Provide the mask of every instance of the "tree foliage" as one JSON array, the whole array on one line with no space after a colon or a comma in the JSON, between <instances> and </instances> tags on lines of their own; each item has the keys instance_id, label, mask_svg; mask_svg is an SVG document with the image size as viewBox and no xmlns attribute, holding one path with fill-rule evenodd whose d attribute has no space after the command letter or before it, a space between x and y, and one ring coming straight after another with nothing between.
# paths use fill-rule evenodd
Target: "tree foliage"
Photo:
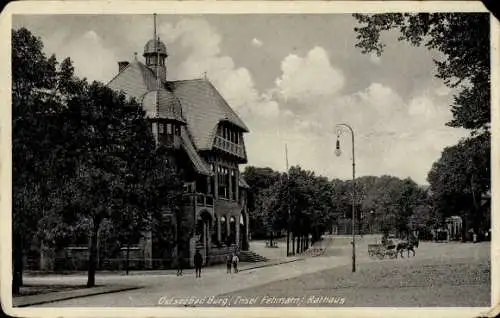
<instances>
[{"instance_id":1,"label":"tree foliage","mask_svg":"<svg viewBox=\"0 0 500 318\"><path fill-rule=\"evenodd\" d=\"M294 166L286 173L281 174L268 168L264 170L266 176L279 176L272 182L258 182L249 182L251 192L260 194L261 199L256 201L253 213L259 211L258 216L265 222L252 224L251 229L252 233L267 233L271 231L278 232L286 230L289 224L294 237L300 237L305 238L312 234L313 241L318 240L323 233L331 229L332 225L339 225L340 220L350 220L352 215L352 195L355 190L356 217L359 228L363 231L373 230L378 232L382 230L399 232L405 236L410 229L421 229L427 227L434 227L438 222L430 207L428 192L409 178L404 180L390 176L383 176L379 177L369 176L357 178L353 187L352 180L345 181L317 176L311 171L303 169L299 166ZM247 171L264 171L254 167L247 167ZM372 222L376 222L380 225L374 229L370 227ZM288 207L290 207L290 219L288 215Z\"/></svg>"},{"instance_id":2,"label":"tree foliage","mask_svg":"<svg viewBox=\"0 0 500 318\"><path fill-rule=\"evenodd\" d=\"M482 196L490 191L490 158L489 154L490 150L490 138L489 134L483 134L470 138L460 141L457 145L445 148L440 159L434 163L431 170L428 175L428 179L432 193L433 203L437 210L445 217L455 215L459 215L463 217L464 221L468 221L470 226L477 229L484 216L480 207Z\"/></svg>"}]
</instances>

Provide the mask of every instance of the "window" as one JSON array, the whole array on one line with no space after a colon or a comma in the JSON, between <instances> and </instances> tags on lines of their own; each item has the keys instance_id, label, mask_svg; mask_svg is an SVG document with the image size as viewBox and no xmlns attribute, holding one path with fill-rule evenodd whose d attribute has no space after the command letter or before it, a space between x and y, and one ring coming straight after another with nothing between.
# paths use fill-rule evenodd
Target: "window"
<instances>
[{"instance_id":1,"label":"window","mask_svg":"<svg viewBox=\"0 0 500 318\"><path fill-rule=\"evenodd\" d=\"M229 171L227 168L218 166L218 197L220 198L229 199Z\"/></svg>"},{"instance_id":2,"label":"window","mask_svg":"<svg viewBox=\"0 0 500 318\"><path fill-rule=\"evenodd\" d=\"M179 125L177 124L174 125L175 134L176 136L180 136L181 134L181 129Z\"/></svg>"},{"instance_id":3,"label":"window","mask_svg":"<svg viewBox=\"0 0 500 318\"><path fill-rule=\"evenodd\" d=\"M166 134L171 135L173 133L172 130L172 125L171 123L167 123L166 126Z\"/></svg>"},{"instance_id":4,"label":"window","mask_svg":"<svg viewBox=\"0 0 500 318\"><path fill-rule=\"evenodd\" d=\"M236 179L237 174L235 169L231 169L231 186L232 196L232 200L236 201L236 188L238 186L237 181L237 177Z\"/></svg>"},{"instance_id":5,"label":"window","mask_svg":"<svg viewBox=\"0 0 500 318\"><path fill-rule=\"evenodd\" d=\"M164 134L164 124L159 124L159 134Z\"/></svg>"}]
</instances>

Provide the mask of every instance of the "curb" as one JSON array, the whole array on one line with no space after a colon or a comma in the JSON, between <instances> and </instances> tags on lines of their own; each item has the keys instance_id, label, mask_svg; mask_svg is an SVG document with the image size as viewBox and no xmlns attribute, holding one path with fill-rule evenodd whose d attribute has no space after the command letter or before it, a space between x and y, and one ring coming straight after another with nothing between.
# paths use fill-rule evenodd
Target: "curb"
<instances>
[{"instance_id":1,"label":"curb","mask_svg":"<svg viewBox=\"0 0 500 318\"><path fill-rule=\"evenodd\" d=\"M261 268L275 266L283 264L285 264L305 260L302 258L298 258L298 259L283 261L282 262L265 264L260 265L251 267L247 267L239 270L239 272L251 270Z\"/></svg>"},{"instance_id":2,"label":"curb","mask_svg":"<svg viewBox=\"0 0 500 318\"><path fill-rule=\"evenodd\" d=\"M35 300L30 302L26 302L22 303L22 300L20 300L21 304L16 305L13 298L13 307L18 307L18 308L31 306L44 304L56 302L61 301L74 299L92 296L108 294L127 291L140 289L144 287L132 286L128 287L123 287L119 288L119 287L113 289L105 290L98 290L90 291L87 293L75 295L71 295L63 296L57 298L42 300ZM73 291L80 291L85 289L77 289ZM30 297L29 295L24 297ZM62 292L65 293L67 292Z\"/></svg>"}]
</instances>

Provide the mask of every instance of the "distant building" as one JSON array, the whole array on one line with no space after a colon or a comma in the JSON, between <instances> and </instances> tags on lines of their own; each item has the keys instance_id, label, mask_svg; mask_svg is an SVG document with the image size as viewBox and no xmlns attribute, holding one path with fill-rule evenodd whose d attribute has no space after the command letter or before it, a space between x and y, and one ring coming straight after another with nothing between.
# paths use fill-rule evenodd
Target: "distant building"
<instances>
[{"instance_id":1,"label":"distant building","mask_svg":"<svg viewBox=\"0 0 500 318\"><path fill-rule=\"evenodd\" d=\"M172 162L184 178L186 199L181 211L196 220L196 226L190 240L188 256L192 265L195 249L199 249L206 261L208 255L209 262L217 262L224 259L225 254L248 245L248 217L246 203L246 194L247 184L240 175L239 165L247 163L244 135L249 129L205 76L200 79L173 81L167 81L167 47L156 34L156 20L153 37L145 44L143 55L145 62L138 61L137 54L132 61L118 61L118 73L107 86L141 103L151 124L152 131L158 145L162 145L170 149ZM149 233L139 246L146 263L162 257L161 246L155 246L153 234Z\"/></svg>"}]
</instances>

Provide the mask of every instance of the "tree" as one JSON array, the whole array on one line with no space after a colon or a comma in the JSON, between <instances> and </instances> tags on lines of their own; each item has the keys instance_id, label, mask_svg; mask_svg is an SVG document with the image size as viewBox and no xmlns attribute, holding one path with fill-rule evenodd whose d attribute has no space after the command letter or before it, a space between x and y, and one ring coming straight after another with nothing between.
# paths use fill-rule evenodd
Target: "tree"
<instances>
[{"instance_id":1,"label":"tree","mask_svg":"<svg viewBox=\"0 0 500 318\"><path fill-rule=\"evenodd\" d=\"M147 166L139 164L154 150L154 142L143 117L144 113L136 102L126 100L125 96L117 93L97 82L91 84L73 79L73 86L79 93L71 96L67 101L73 143L67 149L75 154L73 158L77 164L78 175L67 182L66 187L71 192L67 194L71 203L71 212L76 214L76 219L89 219L91 226L89 244L89 262L87 287L95 286L95 279L97 248L97 234L102 223L106 219L119 220L123 218L131 222L124 232L141 232L143 225L142 219L147 218L143 212L138 219L134 214L139 211L149 211L144 203L137 210L126 200L135 199L129 196L131 191L140 191L140 187L133 188L133 184L140 184L144 182L142 175Z\"/></svg>"},{"instance_id":2,"label":"tree","mask_svg":"<svg viewBox=\"0 0 500 318\"><path fill-rule=\"evenodd\" d=\"M12 134L13 176L12 180L13 194L12 221L13 257L13 293L17 294L22 283L23 257L38 229L38 223L41 218L52 213L59 203L52 194L59 185L59 181L70 171L71 165L61 157L65 150L65 121L62 115L63 106L55 93L61 80L60 72L57 68L57 62L55 56L47 58L43 52L43 44L41 40L33 35L25 28L17 30L12 30Z\"/></svg>"},{"instance_id":3,"label":"tree","mask_svg":"<svg viewBox=\"0 0 500 318\"><path fill-rule=\"evenodd\" d=\"M146 209L151 212L151 218L153 225L153 231L163 250L163 253L170 253L173 246L177 247L176 255L181 255L188 243L194 227L194 222L182 208L183 192L183 185L182 178L173 165L171 165L169 150L160 146L156 151L154 151L147 166L149 171L143 171L147 177L145 181L146 191Z\"/></svg>"},{"instance_id":4,"label":"tree","mask_svg":"<svg viewBox=\"0 0 500 318\"><path fill-rule=\"evenodd\" d=\"M465 232L469 228L475 228L477 231L481 221L484 217L481 212L480 203L481 196L490 190L490 156L488 155L490 150L490 137L488 133L485 133L472 138L464 139L454 146L445 148L440 159L436 161L428 175L428 180L432 194L433 205L445 218L454 215L458 212L462 218L464 223L463 230L465 239Z\"/></svg>"},{"instance_id":5,"label":"tree","mask_svg":"<svg viewBox=\"0 0 500 318\"><path fill-rule=\"evenodd\" d=\"M380 32L396 29L402 35L398 38L417 46L424 44L427 48L437 50L444 54L444 59L440 61L435 61L437 68L437 77L443 80L446 85L453 88L460 86L460 90L456 96L452 106L453 119L446 125L470 129L474 133L490 129L490 38L489 13L386 13L369 15L353 14L362 27L356 27L358 42L356 46L362 49L363 54L374 52L380 56L386 44L380 42Z\"/></svg>"},{"instance_id":6,"label":"tree","mask_svg":"<svg viewBox=\"0 0 500 318\"><path fill-rule=\"evenodd\" d=\"M247 205L249 211L250 225L251 225L250 229L255 237L261 235L265 235L266 231L265 229L268 219L267 208L264 208L264 205L269 206L270 194L273 195L273 192L267 191L281 179L280 174L267 167L263 168L259 167L247 166L243 172L243 176L250 187L248 192Z\"/></svg>"}]
</instances>

